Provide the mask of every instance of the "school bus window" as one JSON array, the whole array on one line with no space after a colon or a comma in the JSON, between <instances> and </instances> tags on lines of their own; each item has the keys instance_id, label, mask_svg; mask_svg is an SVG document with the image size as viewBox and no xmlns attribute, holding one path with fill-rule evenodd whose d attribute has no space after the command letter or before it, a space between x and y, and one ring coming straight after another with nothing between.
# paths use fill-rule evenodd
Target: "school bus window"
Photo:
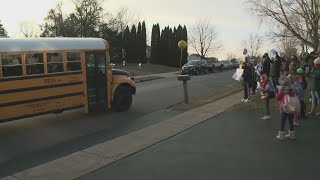
<instances>
[{"instance_id":1,"label":"school bus window","mask_svg":"<svg viewBox=\"0 0 320 180\"><path fill-rule=\"evenodd\" d=\"M67 71L80 71L81 69L81 59L80 52L68 52L66 53L67 59Z\"/></svg>"},{"instance_id":2,"label":"school bus window","mask_svg":"<svg viewBox=\"0 0 320 180\"><path fill-rule=\"evenodd\" d=\"M91 55L86 58L87 74L87 79L95 79L94 75L95 75L96 68L94 60L94 55Z\"/></svg>"},{"instance_id":3,"label":"school bus window","mask_svg":"<svg viewBox=\"0 0 320 180\"><path fill-rule=\"evenodd\" d=\"M67 61L80 61L81 60L80 53L81 52L68 52L66 53L67 57Z\"/></svg>"},{"instance_id":4,"label":"school bus window","mask_svg":"<svg viewBox=\"0 0 320 180\"><path fill-rule=\"evenodd\" d=\"M2 71L2 75L3 77L7 77L22 76L22 69L21 54L2 54L1 57Z\"/></svg>"},{"instance_id":5,"label":"school bus window","mask_svg":"<svg viewBox=\"0 0 320 180\"><path fill-rule=\"evenodd\" d=\"M41 53L37 53L33 54L26 54L26 69L27 75L42 74L44 74L44 69L43 58L43 54Z\"/></svg>"},{"instance_id":6,"label":"school bus window","mask_svg":"<svg viewBox=\"0 0 320 180\"><path fill-rule=\"evenodd\" d=\"M61 72L65 71L63 69L63 53L47 53L47 59L48 73L52 73Z\"/></svg>"}]
</instances>

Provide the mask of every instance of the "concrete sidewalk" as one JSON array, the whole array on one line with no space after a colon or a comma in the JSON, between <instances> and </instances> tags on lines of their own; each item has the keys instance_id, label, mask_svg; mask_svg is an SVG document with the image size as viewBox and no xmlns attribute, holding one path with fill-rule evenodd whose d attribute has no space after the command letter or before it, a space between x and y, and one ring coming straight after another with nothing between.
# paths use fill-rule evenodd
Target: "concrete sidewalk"
<instances>
[{"instance_id":1,"label":"concrete sidewalk","mask_svg":"<svg viewBox=\"0 0 320 180\"><path fill-rule=\"evenodd\" d=\"M124 158L143 150L153 145L168 139L205 121L212 117L213 117L230 107L237 104L242 97L242 92L237 93L214 102L183 113L169 119L139 130L109 141L97 145L72 154L45 164L17 173L3 179L18 179L22 180L35 179L60 179L58 180L66 179L66 180L78 178L105 166L109 165Z\"/></svg>"}]
</instances>

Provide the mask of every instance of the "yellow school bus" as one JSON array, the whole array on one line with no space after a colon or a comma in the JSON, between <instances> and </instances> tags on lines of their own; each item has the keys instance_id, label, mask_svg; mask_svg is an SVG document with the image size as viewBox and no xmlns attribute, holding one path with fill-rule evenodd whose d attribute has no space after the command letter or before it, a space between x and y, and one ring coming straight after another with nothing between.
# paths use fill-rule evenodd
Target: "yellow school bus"
<instances>
[{"instance_id":1,"label":"yellow school bus","mask_svg":"<svg viewBox=\"0 0 320 180\"><path fill-rule=\"evenodd\" d=\"M27 38L23 39L7 38L0 38L0 122L4 122L29 117L53 113L57 113L72 109L83 107L85 113L109 110L124 111L129 109L132 103L132 95L136 93L135 83L128 72L110 68L109 44L106 40L98 38Z\"/></svg>"}]
</instances>

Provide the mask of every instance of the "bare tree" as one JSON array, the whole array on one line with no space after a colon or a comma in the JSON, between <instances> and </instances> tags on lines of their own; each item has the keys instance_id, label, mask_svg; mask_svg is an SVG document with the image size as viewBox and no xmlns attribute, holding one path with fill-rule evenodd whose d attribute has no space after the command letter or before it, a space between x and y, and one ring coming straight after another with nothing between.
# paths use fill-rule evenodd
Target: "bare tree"
<instances>
[{"instance_id":1,"label":"bare tree","mask_svg":"<svg viewBox=\"0 0 320 180\"><path fill-rule=\"evenodd\" d=\"M270 23L274 23L279 24L284 27L288 30L289 34L284 34L278 33L279 36L294 36L304 44L309 46L313 48L314 50L319 51L319 25L320 13L319 8L320 4L319 0L262 0L248 0L246 1L249 6L249 8L254 15L260 17L260 22ZM272 27L275 24L271 24Z\"/></svg>"},{"instance_id":2,"label":"bare tree","mask_svg":"<svg viewBox=\"0 0 320 180\"><path fill-rule=\"evenodd\" d=\"M114 14L109 14L105 15L107 16L105 21L108 21L108 27L114 31L120 32L121 34L128 25L129 27L135 24L138 24L139 20L140 20L139 15L136 14L132 12L126 7L122 7Z\"/></svg>"},{"instance_id":3,"label":"bare tree","mask_svg":"<svg viewBox=\"0 0 320 180\"><path fill-rule=\"evenodd\" d=\"M273 29L277 29L277 31L272 31L269 33L271 38L272 42L276 44L277 47L284 56L290 57L293 55L297 55L297 53L300 46L303 53L305 47L302 45L300 40L299 40L288 31L285 27L278 25L278 26L273 28ZM276 34L276 32L281 32L278 34ZM278 35L281 34L283 35Z\"/></svg>"},{"instance_id":4,"label":"bare tree","mask_svg":"<svg viewBox=\"0 0 320 180\"><path fill-rule=\"evenodd\" d=\"M55 8L50 9L45 19L44 20L44 24L42 25L41 26L42 33L41 34L42 37L50 37L61 36L65 36L65 25L64 21L65 21L62 9L63 4L61 0L60 2L58 2Z\"/></svg>"},{"instance_id":5,"label":"bare tree","mask_svg":"<svg viewBox=\"0 0 320 180\"><path fill-rule=\"evenodd\" d=\"M34 23L25 21L21 23L20 24L20 30L23 36L27 38L34 37L38 37L40 33L40 27Z\"/></svg>"},{"instance_id":6,"label":"bare tree","mask_svg":"<svg viewBox=\"0 0 320 180\"><path fill-rule=\"evenodd\" d=\"M205 58L207 54L213 53L218 50L222 47L222 43L218 39L218 34L215 28L215 26L210 23L210 20L206 19L200 19L196 24L191 27L190 35L189 40L191 46L196 52L198 54L202 57L200 58Z\"/></svg>"},{"instance_id":7,"label":"bare tree","mask_svg":"<svg viewBox=\"0 0 320 180\"><path fill-rule=\"evenodd\" d=\"M246 47L247 51L247 54L251 57L257 57L259 53L260 48L262 44L262 37L257 34L253 35L254 34L250 34L249 37L249 39L244 41L243 44L245 49Z\"/></svg>"}]
</instances>

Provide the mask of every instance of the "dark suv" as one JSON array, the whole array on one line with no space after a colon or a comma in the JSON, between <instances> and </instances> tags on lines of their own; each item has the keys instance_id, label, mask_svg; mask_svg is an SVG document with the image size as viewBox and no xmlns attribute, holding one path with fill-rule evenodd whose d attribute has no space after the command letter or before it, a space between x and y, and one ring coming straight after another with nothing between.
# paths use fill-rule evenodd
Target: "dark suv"
<instances>
[{"instance_id":1,"label":"dark suv","mask_svg":"<svg viewBox=\"0 0 320 180\"><path fill-rule=\"evenodd\" d=\"M203 73L207 74L208 72L208 65L206 61L204 60L189 60L191 61L187 61L189 62L187 63L182 67L181 74L198 74Z\"/></svg>"}]
</instances>

